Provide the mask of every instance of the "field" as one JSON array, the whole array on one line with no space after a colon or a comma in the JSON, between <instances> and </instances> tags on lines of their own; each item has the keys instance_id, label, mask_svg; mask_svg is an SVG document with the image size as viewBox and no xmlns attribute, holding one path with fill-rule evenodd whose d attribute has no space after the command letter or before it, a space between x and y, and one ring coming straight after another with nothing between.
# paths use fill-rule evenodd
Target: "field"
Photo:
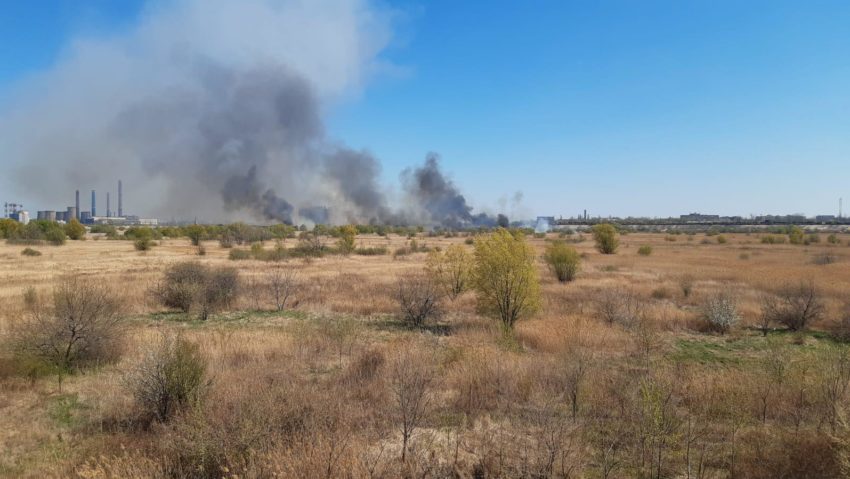
<instances>
[{"instance_id":1,"label":"field","mask_svg":"<svg viewBox=\"0 0 850 479\"><path fill-rule=\"evenodd\" d=\"M850 428L845 421L850 381L850 359L841 341L850 293L850 234L806 245L762 243L758 234L680 235L633 233L621 236L617 254L601 255L588 234L567 237L583 258L576 280L560 284L539 258L536 263L542 287L542 308L535 316L518 322L513 336L504 335L494 320L477 314L475 291L443 302L445 315L422 328L412 327L399 318L395 292L401 279L424 269L428 253L391 254L411 241L403 236L357 235L358 247L387 247L387 255L337 255L281 262L229 260L230 250L208 240L202 257L186 238L162 240L148 252L135 251L132 242L93 237L59 246L35 246L41 256L22 256L22 245L0 244L0 330L5 338L26 315L23 297L29 287L46 296L58 277L68 273L107 283L122 303L123 350L120 360L66 375L18 375L5 354L0 359L0 477L650 477L705 478L846 477L850 463ZM204 402L166 422L142 422L127 378L152 346L172 332L198 345L208 366ZM169 265L189 260L238 268L241 288L237 303L205 321L160 306L151 292ZM812 280L824 312L800 332L773 323L764 334L758 329L765 295ZM742 320L724 334L709 330L702 319L705 303L721 294L732 295ZM266 282L278 265L296 269L299 288L282 312L273 307ZM633 321L607 321L603 310L611 297L626 298ZM420 234L415 241L432 249L458 244L473 252L465 237L430 237ZM540 257L556 233L527 238ZM413 419L399 399L404 393L423 404ZM404 424L411 430L409 445L403 448ZM651 255L637 254L643 245L652 246Z\"/></svg>"}]
</instances>

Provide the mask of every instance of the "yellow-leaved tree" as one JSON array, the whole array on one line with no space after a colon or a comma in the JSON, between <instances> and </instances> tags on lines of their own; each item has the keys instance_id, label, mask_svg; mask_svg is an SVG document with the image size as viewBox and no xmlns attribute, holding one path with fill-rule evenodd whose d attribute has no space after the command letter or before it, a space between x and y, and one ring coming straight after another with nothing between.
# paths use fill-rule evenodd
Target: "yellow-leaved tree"
<instances>
[{"instance_id":1,"label":"yellow-leaved tree","mask_svg":"<svg viewBox=\"0 0 850 479\"><path fill-rule=\"evenodd\" d=\"M510 333L518 320L528 317L540 309L540 290L538 274L534 262L535 256L534 251L522 235L513 235L506 230L500 229L487 237L476 240L472 275L473 285L476 292L479 312L499 320L505 332Z\"/></svg>"}]
</instances>

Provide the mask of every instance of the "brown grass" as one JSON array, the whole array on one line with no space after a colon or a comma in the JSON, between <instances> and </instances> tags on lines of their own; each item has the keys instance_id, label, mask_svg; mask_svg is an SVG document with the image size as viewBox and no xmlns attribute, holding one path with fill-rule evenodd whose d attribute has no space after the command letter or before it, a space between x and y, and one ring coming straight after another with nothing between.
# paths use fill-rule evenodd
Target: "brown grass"
<instances>
[{"instance_id":1,"label":"brown grass","mask_svg":"<svg viewBox=\"0 0 850 479\"><path fill-rule=\"evenodd\" d=\"M45 294L60 275L69 272L106 281L119 291L127 309L127 351L120 363L87 370L58 382L50 376L31 380L17 375L11 358L0 351L0 476L15 477L496 477L682 477L701 469L705 477L794 477L806 470L810 477L836 477L849 450L847 429L829 430L827 397L822 394L828 372L811 355L833 342L827 337L842 312L850 290L849 250L823 242L806 246L761 243L758 235L725 234L728 243L665 240L665 234L623 235L617 255L600 255L589 240L574 245L583 257L581 272L573 283L559 283L539 260L544 306L534 318L518 323L515 337L508 344L493 321L475 315L474 292L445 303L446 314L438 323L419 331L396 320L393 293L400 277L423 270L427 254L324 257L286 262L297 270L301 286L287 309L278 313L263 284L275 263L251 260L231 261L217 242L205 242L207 254L200 257L188 240L164 240L150 251L137 252L129 241L71 241L60 247L44 247L40 257L21 257L19 246L0 244L0 335L23 316L22 294L30 286ZM206 403L167 424L144 427L135 420L135 404L122 379L162 331L178 332L201 347L213 379ZM191 259L210 265L237 267L243 280L261 293L242 295L237 305L205 322L162 311L148 293L167 265ZM825 318L799 337L779 331L771 335L791 358L781 381L773 385L763 365L767 343L751 328L761 313L761 294L788 282L812 278L827 304ZM393 400L386 369L401 351L423 351L435 373L431 407L414 432L405 462L400 461L401 433L389 413ZM645 302L647 320L638 325L608 325L597 316L594 300L599 291L626 288ZM701 331L696 319L705 297L734 290L744 323L723 336ZM571 420L564 380L576 351L588 351L588 373L578 387L578 418ZM357 236L357 247L402 248L408 240L402 237ZM465 243L465 237L416 239L431 248ZM762 422L760 396L768 387L770 411ZM693 291L685 298L679 283L684 276L693 278ZM827 251L836 260L826 265L813 260ZM529 239L541 256L547 239ZM637 255L641 244L654 248L651 257Z\"/></svg>"}]
</instances>

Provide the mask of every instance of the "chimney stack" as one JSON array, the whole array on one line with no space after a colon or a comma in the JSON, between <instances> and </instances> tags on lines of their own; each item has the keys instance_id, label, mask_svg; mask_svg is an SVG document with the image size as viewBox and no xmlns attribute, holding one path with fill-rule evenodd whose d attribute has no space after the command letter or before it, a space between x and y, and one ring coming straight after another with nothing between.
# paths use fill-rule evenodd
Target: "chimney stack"
<instances>
[{"instance_id":1,"label":"chimney stack","mask_svg":"<svg viewBox=\"0 0 850 479\"><path fill-rule=\"evenodd\" d=\"M96 214L96 195L95 190L91 190L91 213L92 217L98 216Z\"/></svg>"},{"instance_id":2,"label":"chimney stack","mask_svg":"<svg viewBox=\"0 0 850 479\"><path fill-rule=\"evenodd\" d=\"M76 217L79 221L80 217L80 194L79 190L76 190L75 201L76 212Z\"/></svg>"},{"instance_id":3,"label":"chimney stack","mask_svg":"<svg viewBox=\"0 0 850 479\"><path fill-rule=\"evenodd\" d=\"M122 185L122 181L118 179L118 215L119 217L123 217L123 204Z\"/></svg>"},{"instance_id":4,"label":"chimney stack","mask_svg":"<svg viewBox=\"0 0 850 479\"><path fill-rule=\"evenodd\" d=\"M110 194L108 191L106 194L106 214L107 218L111 216L110 203Z\"/></svg>"}]
</instances>

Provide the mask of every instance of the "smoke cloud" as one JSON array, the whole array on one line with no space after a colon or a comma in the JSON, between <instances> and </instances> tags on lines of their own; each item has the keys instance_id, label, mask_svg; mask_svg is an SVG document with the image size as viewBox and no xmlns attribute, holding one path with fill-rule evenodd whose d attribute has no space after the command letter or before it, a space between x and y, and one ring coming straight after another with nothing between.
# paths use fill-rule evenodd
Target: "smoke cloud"
<instances>
[{"instance_id":1,"label":"smoke cloud","mask_svg":"<svg viewBox=\"0 0 850 479\"><path fill-rule=\"evenodd\" d=\"M11 169L18 192L39 193L41 202L61 208L76 188L109 185L123 177L126 209L167 219L240 220L276 222L427 224L453 227L492 224L496 221L485 214L476 214L456 186L441 173L437 155L429 153L424 165L402 173L403 196L395 206L379 183L380 162L366 150L357 150L327 137L322 121L323 113L336 102L357 91L382 67L380 53L390 41L392 13L358 0L181 0L151 4L132 31L115 37L77 39L54 68L28 80L0 116L1 156L15 161Z\"/></svg>"}]
</instances>

